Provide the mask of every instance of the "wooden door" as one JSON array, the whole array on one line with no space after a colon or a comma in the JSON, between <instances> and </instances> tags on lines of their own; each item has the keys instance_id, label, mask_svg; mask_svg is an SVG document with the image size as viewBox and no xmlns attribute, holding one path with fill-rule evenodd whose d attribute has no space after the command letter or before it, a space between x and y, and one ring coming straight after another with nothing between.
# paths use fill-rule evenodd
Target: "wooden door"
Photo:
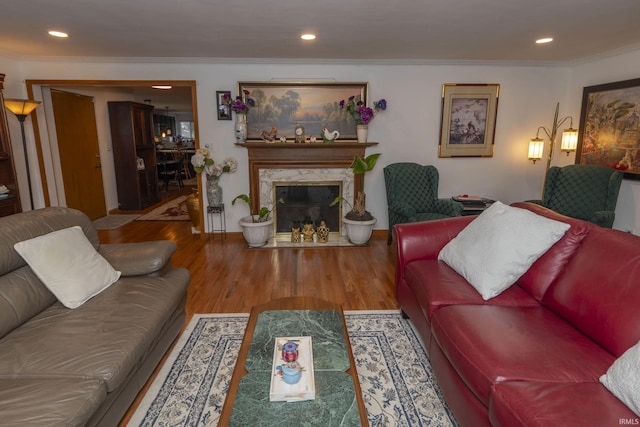
<instances>
[{"instance_id":1,"label":"wooden door","mask_svg":"<svg viewBox=\"0 0 640 427\"><path fill-rule=\"evenodd\" d=\"M78 209L83 212L93 220L106 215L106 207L94 105L92 97L55 90L51 90L53 108L58 145L66 203L67 207Z\"/></svg>"}]
</instances>

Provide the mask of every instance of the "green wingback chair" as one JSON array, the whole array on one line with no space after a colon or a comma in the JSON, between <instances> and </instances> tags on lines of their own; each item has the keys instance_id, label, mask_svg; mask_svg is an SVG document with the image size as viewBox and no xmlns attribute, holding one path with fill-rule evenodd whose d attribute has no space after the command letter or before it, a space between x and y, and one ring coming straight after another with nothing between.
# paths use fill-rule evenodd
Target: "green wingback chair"
<instances>
[{"instance_id":1,"label":"green wingback chair","mask_svg":"<svg viewBox=\"0 0 640 427\"><path fill-rule=\"evenodd\" d=\"M407 162L390 164L383 169L387 196L389 224L388 245L392 240L393 225L400 223L406 223L460 216L464 206L450 199L438 199L439 172L434 166Z\"/></svg>"},{"instance_id":2,"label":"green wingback chair","mask_svg":"<svg viewBox=\"0 0 640 427\"><path fill-rule=\"evenodd\" d=\"M615 216L615 209L620 188L623 177L623 173L612 168L598 165L583 165L579 164L562 167L551 167L546 173L542 200L528 200L531 202L539 204L564 215L585 220L607 228L612 228Z\"/></svg>"}]
</instances>

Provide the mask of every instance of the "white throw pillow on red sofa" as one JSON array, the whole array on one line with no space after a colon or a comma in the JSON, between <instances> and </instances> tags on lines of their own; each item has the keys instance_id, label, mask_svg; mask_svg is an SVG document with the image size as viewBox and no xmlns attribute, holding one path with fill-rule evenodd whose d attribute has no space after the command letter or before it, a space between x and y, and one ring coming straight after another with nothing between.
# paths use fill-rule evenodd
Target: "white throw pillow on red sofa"
<instances>
[{"instance_id":1,"label":"white throw pillow on red sofa","mask_svg":"<svg viewBox=\"0 0 640 427\"><path fill-rule=\"evenodd\" d=\"M119 279L121 272L115 270L96 250L78 225L65 229L59 230L21 242L15 243L14 248L28 264L37 276L65 307L72 309L78 307L91 298L107 288Z\"/></svg>"},{"instance_id":2,"label":"white throw pillow on red sofa","mask_svg":"<svg viewBox=\"0 0 640 427\"><path fill-rule=\"evenodd\" d=\"M640 342L629 349L613 363L606 373L600 377L600 382L613 394L635 413L640 417Z\"/></svg>"},{"instance_id":3,"label":"white throw pillow on red sofa","mask_svg":"<svg viewBox=\"0 0 640 427\"><path fill-rule=\"evenodd\" d=\"M541 216L524 209L507 206L500 202L495 202L468 225L440 251L438 259L446 263L467 280L481 295L484 300L488 300L498 295L513 284L529 269L531 265L560 239L570 227L568 224Z\"/></svg>"}]
</instances>

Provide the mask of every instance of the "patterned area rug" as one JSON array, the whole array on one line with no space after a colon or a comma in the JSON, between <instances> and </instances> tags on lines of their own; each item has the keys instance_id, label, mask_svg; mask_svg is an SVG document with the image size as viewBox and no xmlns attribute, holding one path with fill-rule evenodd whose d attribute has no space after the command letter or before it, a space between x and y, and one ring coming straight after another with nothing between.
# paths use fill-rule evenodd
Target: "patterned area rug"
<instances>
[{"instance_id":1,"label":"patterned area rug","mask_svg":"<svg viewBox=\"0 0 640 427\"><path fill-rule=\"evenodd\" d=\"M94 220L93 224L96 230L111 230L119 228L124 225L137 219L140 215L136 214L132 215L126 215L108 215L104 217Z\"/></svg>"},{"instance_id":2,"label":"patterned area rug","mask_svg":"<svg viewBox=\"0 0 640 427\"><path fill-rule=\"evenodd\" d=\"M345 316L370 426L457 426L456 422L448 409L437 385L426 353L411 324L396 311L346 311ZM194 316L127 426L216 426L220 415L248 318L246 314L225 315L211 314ZM326 425L307 419L305 425Z\"/></svg>"},{"instance_id":3,"label":"patterned area rug","mask_svg":"<svg viewBox=\"0 0 640 427\"><path fill-rule=\"evenodd\" d=\"M181 196L154 209L148 213L138 218L137 221L190 221L186 205L187 196Z\"/></svg>"}]
</instances>

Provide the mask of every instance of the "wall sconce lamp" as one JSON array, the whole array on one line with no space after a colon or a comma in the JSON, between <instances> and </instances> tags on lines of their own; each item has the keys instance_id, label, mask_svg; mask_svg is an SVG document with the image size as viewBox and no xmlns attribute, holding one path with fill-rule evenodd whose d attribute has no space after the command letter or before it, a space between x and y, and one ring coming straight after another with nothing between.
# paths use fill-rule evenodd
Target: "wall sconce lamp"
<instances>
[{"instance_id":1,"label":"wall sconce lamp","mask_svg":"<svg viewBox=\"0 0 640 427\"><path fill-rule=\"evenodd\" d=\"M544 140L538 137L541 129L549 139L549 153L547 161L547 170L550 166L551 160L553 157L553 151L558 129L561 126L568 120L570 120L570 127L563 131L561 146L561 150L566 152L568 155L577 149L578 131L573 128L573 120L570 115L558 120L559 107L559 103L557 103L554 116L553 124L550 130L541 125L537 130L536 137L531 139L529 143L529 152L528 159L534 163L542 158L544 147Z\"/></svg>"},{"instance_id":2,"label":"wall sconce lamp","mask_svg":"<svg viewBox=\"0 0 640 427\"><path fill-rule=\"evenodd\" d=\"M25 160L27 177L29 192L30 207L32 211L34 207L31 181L28 155L26 141L24 126L24 123L27 117L40 103L40 101L15 99L4 99L4 106L16 116L20 123L22 136L23 148Z\"/></svg>"}]
</instances>

